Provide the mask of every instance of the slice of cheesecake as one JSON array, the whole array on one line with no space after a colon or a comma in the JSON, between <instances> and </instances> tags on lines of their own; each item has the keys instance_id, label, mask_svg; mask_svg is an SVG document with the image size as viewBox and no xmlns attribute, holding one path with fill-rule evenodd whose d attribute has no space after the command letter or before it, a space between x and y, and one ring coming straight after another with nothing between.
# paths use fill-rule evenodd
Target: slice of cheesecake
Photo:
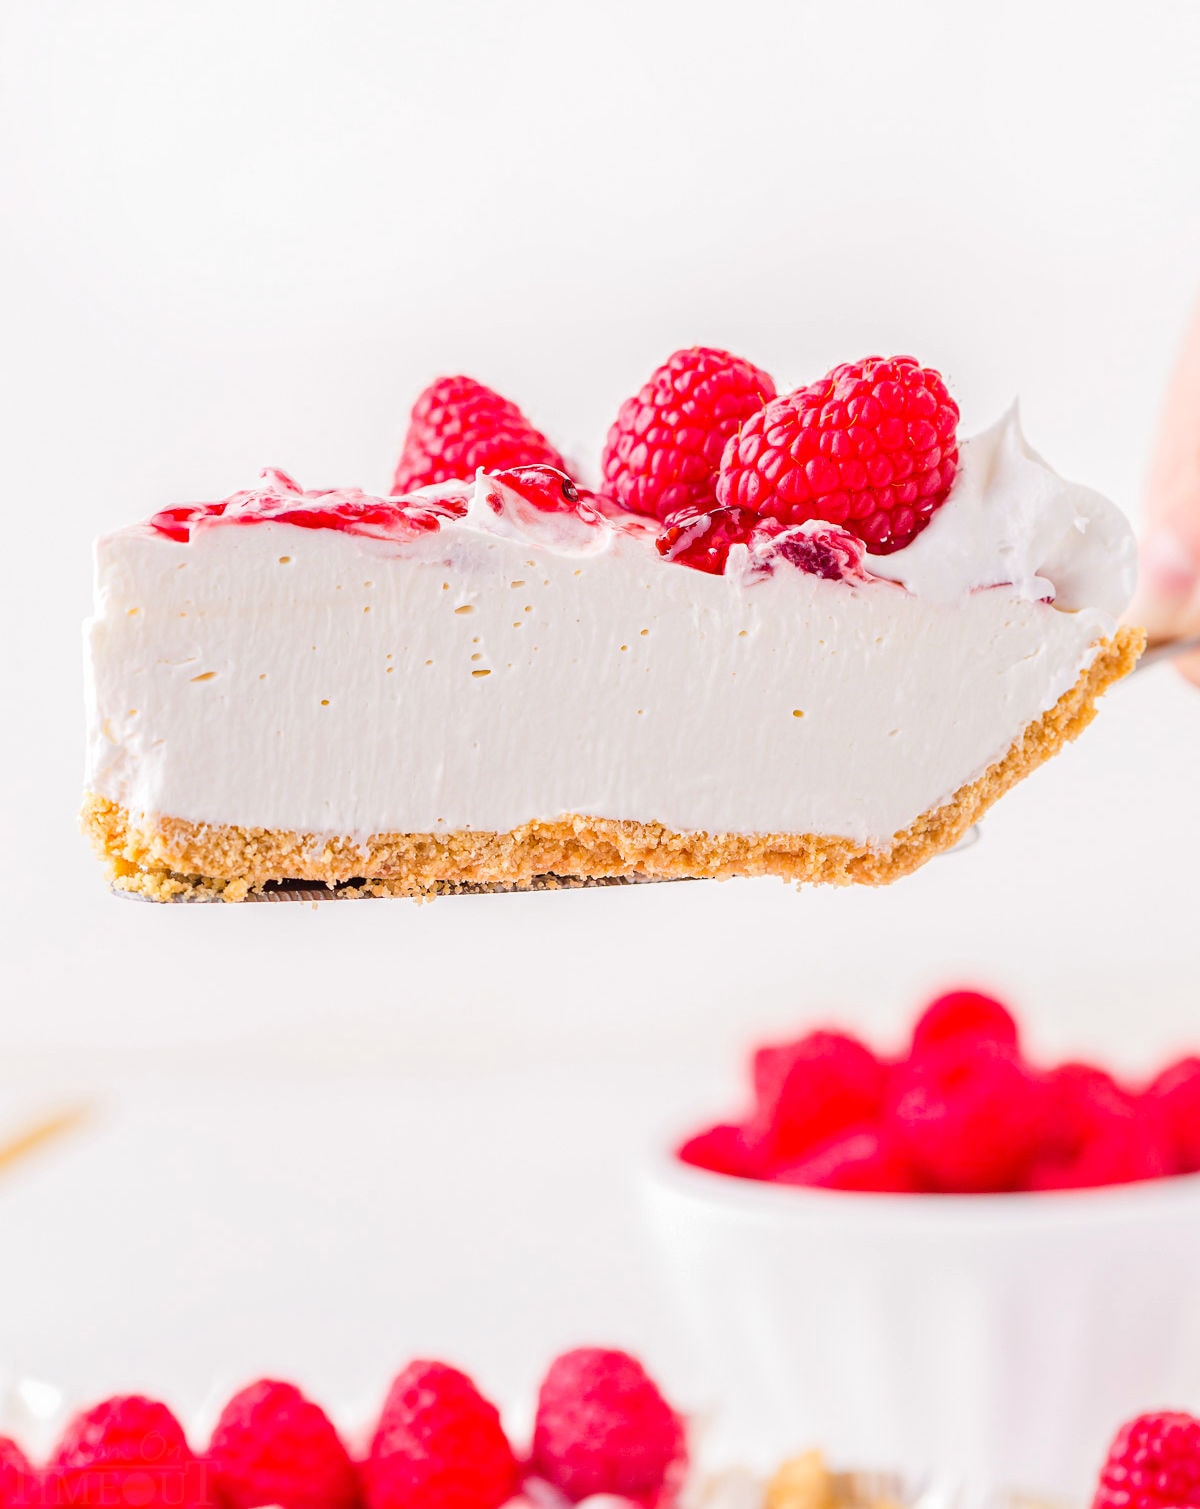
<instances>
[{"instance_id":1,"label":"slice of cheesecake","mask_svg":"<svg viewBox=\"0 0 1200 1509\"><path fill-rule=\"evenodd\" d=\"M669 526L577 488L553 467L520 467L385 499L353 491L305 493L278 471L223 503L171 509L97 543L95 613L88 626L88 747L85 824L117 887L160 899L193 893L238 899L278 881L305 881L394 896L581 880L775 875L794 882L889 883L952 844L1004 791L1076 735L1092 717L1097 696L1134 665L1142 635L1116 625L1132 591L1134 543L1122 515L1099 495L1061 479L1025 445L1014 413L962 447L949 495L911 542L881 555L826 521L789 524L734 508L678 514Z\"/></svg>"}]
</instances>

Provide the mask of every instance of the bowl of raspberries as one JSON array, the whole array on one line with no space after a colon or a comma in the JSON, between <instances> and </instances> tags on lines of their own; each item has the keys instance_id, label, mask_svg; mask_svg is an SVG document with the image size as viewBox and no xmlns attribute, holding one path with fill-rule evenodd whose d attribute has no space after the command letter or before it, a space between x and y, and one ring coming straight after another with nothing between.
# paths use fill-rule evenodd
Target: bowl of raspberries
<instances>
[{"instance_id":1,"label":"bowl of raspberries","mask_svg":"<svg viewBox=\"0 0 1200 1509\"><path fill-rule=\"evenodd\" d=\"M1151 1398L1200 1405L1200 1057L1182 1057L1136 1085L1091 1062L1038 1063L1026 1053L1014 1013L993 996L964 988L941 995L922 1010L901 1053L883 1054L847 1031L823 1027L752 1050L748 1103L740 1116L692 1128L655 1159L646 1180L646 1206L657 1248L732 1445L756 1456L787 1430L821 1440L840 1458L892 1464L915 1476L939 1466L980 1487L998 1482L1072 1496L1118 1424Z\"/></svg>"}]
</instances>

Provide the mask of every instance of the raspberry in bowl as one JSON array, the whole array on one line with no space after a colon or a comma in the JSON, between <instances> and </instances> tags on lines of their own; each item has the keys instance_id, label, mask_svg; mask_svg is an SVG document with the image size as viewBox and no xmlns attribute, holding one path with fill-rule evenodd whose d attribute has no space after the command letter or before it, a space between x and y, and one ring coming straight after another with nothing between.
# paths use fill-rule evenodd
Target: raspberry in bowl
<instances>
[{"instance_id":1,"label":"raspberry in bowl","mask_svg":"<svg viewBox=\"0 0 1200 1509\"><path fill-rule=\"evenodd\" d=\"M1200 1400L1200 1157L1200 1061L1181 1059L1144 1084L1131 1087L1097 1065L1034 1063L1023 1050L1018 1024L1003 1003L975 991L954 991L929 1003L902 1054L882 1055L848 1032L826 1027L752 1053L750 1103L739 1117L694 1128L656 1159L645 1180L646 1210L669 1284L713 1392L726 1401L723 1447L765 1460L782 1439L819 1438L837 1458L894 1466L914 1477L939 1467L959 1475L977 1493L1004 1482L1049 1495L1076 1496L1120 1422L1155 1399Z\"/></svg>"}]
</instances>

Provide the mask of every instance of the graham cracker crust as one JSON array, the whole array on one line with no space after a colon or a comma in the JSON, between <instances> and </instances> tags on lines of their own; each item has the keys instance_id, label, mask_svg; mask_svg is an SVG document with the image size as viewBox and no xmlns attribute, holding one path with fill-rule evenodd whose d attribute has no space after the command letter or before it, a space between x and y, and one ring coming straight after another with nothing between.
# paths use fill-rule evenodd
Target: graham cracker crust
<instances>
[{"instance_id":1,"label":"graham cracker crust","mask_svg":"<svg viewBox=\"0 0 1200 1509\"><path fill-rule=\"evenodd\" d=\"M87 795L81 820L117 889L160 901L191 899L244 900L282 882L306 882L337 889L335 895L428 897L463 891L569 887L618 881L772 875L796 883L888 885L954 845L1002 794L1074 739L1095 716L1097 697L1134 667L1146 641L1144 631L1126 626L1101 644L1089 667L1049 711L1027 726L1003 757L944 804L921 815L883 851L842 838L820 835L677 832L656 824L569 815L553 821L535 821L508 832L382 833L363 842L347 837L196 823L173 817L132 817L124 807L94 793Z\"/></svg>"}]
</instances>

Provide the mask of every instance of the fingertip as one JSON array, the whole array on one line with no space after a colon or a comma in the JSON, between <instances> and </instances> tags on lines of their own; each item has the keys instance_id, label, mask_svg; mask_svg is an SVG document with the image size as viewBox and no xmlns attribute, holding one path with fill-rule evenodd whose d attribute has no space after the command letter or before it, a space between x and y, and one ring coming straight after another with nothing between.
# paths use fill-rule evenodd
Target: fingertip
<instances>
[{"instance_id":1,"label":"fingertip","mask_svg":"<svg viewBox=\"0 0 1200 1509\"><path fill-rule=\"evenodd\" d=\"M1147 530L1140 549L1140 568L1144 586L1158 597L1184 599L1189 598L1200 580L1200 560L1195 545L1168 523L1156 523Z\"/></svg>"},{"instance_id":2,"label":"fingertip","mask_svg":"<svg viewBox=\"0 0 1200 1509\"><path fill-rule=\"evenodd\" d=\"M1151 640L1171 637L1179 632L1179 624L1200 584L1200 557L1189 541L1167 523L1154 523L1148 529L1140 545L1138 586L1127 619L1146 628Z\"/></svg>"},{"instance_id":3,"label":"fingertip","mask_svg":"<svg viewBox=\"0 0 1200 1509\"><path fill-rule=\"evenodd\" d=\"M1179 673L1192 685L1200 689L1200 652L1195 652L1181 657L1177 660L1176 667Z\"/></svg>"}]
</instances>

